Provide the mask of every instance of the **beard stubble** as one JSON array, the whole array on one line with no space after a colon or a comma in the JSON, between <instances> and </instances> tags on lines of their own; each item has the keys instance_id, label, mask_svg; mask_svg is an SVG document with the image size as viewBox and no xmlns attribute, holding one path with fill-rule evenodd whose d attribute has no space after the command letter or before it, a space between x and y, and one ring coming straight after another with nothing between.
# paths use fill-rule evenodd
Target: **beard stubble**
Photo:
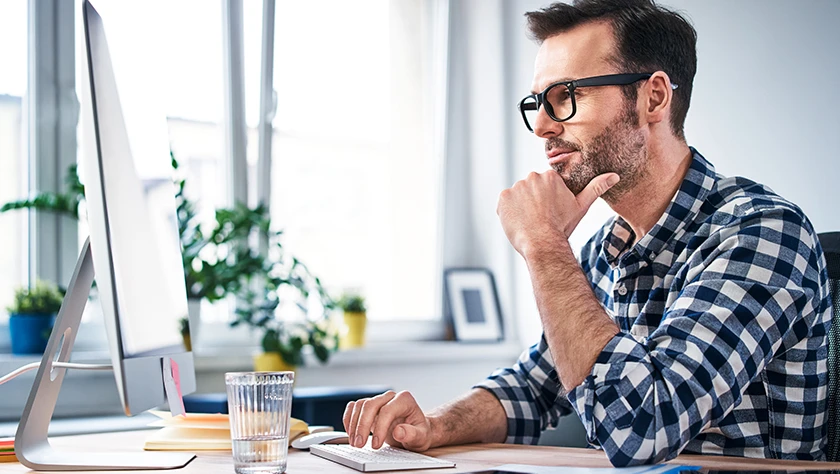
<instances>
[{"instance_id":1,"label":"beard stubble","mask_svg":"<svg viewBox=\"0 0 840 474\"><path fill-rule=\"evenodd\" d=\"M558 137L546 140L546 150L557 147L574 149L580 152L581 158L580 162L574 163L552 165L556 172L562 176L568 188L577 196L596 176L611 172L617 173L620 177L620 181L601 196L608 202L615 201L632 189L647 175L647 157L644 137L638 125L638 115L633 102L627 101L621 114L590 142L579 147ZM564 175L569 167L568 176Z\"/></svg>"}]
</instances>

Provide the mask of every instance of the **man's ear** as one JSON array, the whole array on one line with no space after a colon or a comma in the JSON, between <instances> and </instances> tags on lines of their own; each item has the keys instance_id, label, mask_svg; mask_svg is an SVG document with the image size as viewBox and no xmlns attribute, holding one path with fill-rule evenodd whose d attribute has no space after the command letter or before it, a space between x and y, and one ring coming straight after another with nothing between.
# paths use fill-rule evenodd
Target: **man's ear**
<instances>
[{"instance_id":1,"label":"man's ear","mask_svg":"<svg viewBox=\"0 0 840 474\"><path fill-rule=\"evenodd\" d=\"M642 108L644 115L643 122L652 123L658 123L668 119L673 95L673 89L670 79L666 73L662 71L657 71L648 79L640 90L640 97L643 101Z\"/></svg>"}]
</instances>

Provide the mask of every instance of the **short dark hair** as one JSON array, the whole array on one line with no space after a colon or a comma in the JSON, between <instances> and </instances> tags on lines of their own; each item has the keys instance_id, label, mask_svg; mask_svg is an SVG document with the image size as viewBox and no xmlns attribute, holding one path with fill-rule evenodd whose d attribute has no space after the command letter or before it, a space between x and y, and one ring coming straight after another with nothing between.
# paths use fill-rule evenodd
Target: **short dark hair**
<instances>
[{"instance_id":1,"label":"short dark hair","mask_svg":"<svg viewBox=\"0 0 840 474\"><path fill-rule=\"evenodd\" d=\"M686 18L676 12L655 4L653 0L575 0L570 4L558 2L540 10L526 13L528 27L532 38L540 44L548 38L586 23L602 21L611 23L617 47L617 57L609 59L619 68L620 72L637 73L664 71L678 87L675 91L671 114L671 128L675 136L685 140L684 124L690 102L693 81L696 71L696 31ZM625 96L631 101L637 98L637 84L624 87Z\"/></svg>"}]
</instances>

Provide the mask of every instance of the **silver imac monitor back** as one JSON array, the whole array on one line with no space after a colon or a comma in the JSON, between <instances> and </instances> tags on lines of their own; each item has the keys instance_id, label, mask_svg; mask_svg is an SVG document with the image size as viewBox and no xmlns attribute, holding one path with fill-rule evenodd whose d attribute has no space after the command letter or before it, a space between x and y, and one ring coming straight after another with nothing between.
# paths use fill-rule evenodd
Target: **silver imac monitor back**
<instances>
[{"instance_id":1,"label":"silver imac monitor back","mask_svg":"<svg viewBox=\"0 0 840 474\"><path fill-rule=\"evenodd\" d=\"M87 65L84 93L90 95L83 113L92 114L84 122L91 129L83 140L87 144L80 167L84 178L91 247L97 286L102 307L118 390L126 415L132 415L163 404L165 400L161 360L168 358L176 364L182 395L196 389L192 354L185 350L179 328L179 319L187 317L187 299L176 213L175 190L164 114L159 115L160 124L144 124L143 139L154 144L143 149L157 151L149 154L133 153L123 112L102 18L87 0L83 5Z\"/></svg>"},{"instance_id":2,"label":"silver imac monitor back","mask_svg":"<svg viewBox=\"0 0 840 474\"><path fill-rule=\"evenodd\" d=\"M132 151L102 19L89 1L82 2L87 66L83 75L82 116L86 147L79 166L84 180L90 237L83 247L22 415L15 439L15 451L19 460L30 469L55 471L94 470L168 469L185 466L195 456L188 453L162 452L97 452L61 451L52 447L46 435L63 379L81 319L94 277L101 303L117 389L126 415L133 415L168 402L171 408L182 405L181 396L195 390L193 353L185 351L179 329L179 319L187 316L187 300L176 212L175 194L164 115L160 115L163 127L149 126L142 140L158 141L157 153L137 153Z\"/></svg>"},{"instance_id":3,"label":"silver imac monitor back","mask_svg":"<svg viewBox=\"0 0 840 474\"><path fill-rule=\"evenodd\" d=\"M82 2L87 69L83 74L82 100L83 140L87 146L79 166L84 179L90 237L83 247L21 417L15 437L15 453L21 462L31 469L57 471L155 469L170 469L184 466L196 456L186 453L137 452L60 451L52 447L46 436L94 277L101 302L117 390L126 415L133 415L168 402L172 411L183 410L181 396L195 390L195 372L192 353L185 350L179 330L179 319L187 316L187 298L176 212L175 196L165 119L161 113L162 128L150 123L142 139L158 144L157 152L139 153L132 149L101 17L89 2Z\"/></svg>"}]
</instances>

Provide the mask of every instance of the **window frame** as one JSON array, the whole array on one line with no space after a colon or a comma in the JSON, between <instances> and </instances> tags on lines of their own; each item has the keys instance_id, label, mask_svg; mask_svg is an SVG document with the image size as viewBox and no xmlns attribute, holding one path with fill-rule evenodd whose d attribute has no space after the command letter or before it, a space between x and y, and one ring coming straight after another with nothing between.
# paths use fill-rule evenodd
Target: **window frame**
<instances>
[{"instance_id":1,"label":"window frame","mask_svg":"<svg viewBox=\"0 0 840 474\"><path fill-rule=\"evenodd\" d=\"M22 100L24 121L26 154L28 158L27 183L29 190L64 192L64 180L67 168L76 161L77 139L76 131L80 107L75 91L76 78L75 3L61 0L29 0L27 6L27 90ZM70 218L52 213L27 211L27 221L29 258L24 279L33 282L37 279L56 281L63 286L69 282L79 254L78 223ZM8 321L0 324L0 353L11 353L11 345L8 333Z\"/></svg>"},{"instance_id":2,"label":"window frame","mask_svg":"<svg viewBox=\"0 0 840 474\"><path fill-rule=\"evenodd\" d=\"M75 3L57 0L40 1L30 0L28 4L28 88L26 96L27 121L26 132L29 162L29 188L41 191L63 191L65 174L68 167L76 161L77 138L76 131L80 107L75 91L76 74L75 63ZM79 254L78 223L69 218L51 213L37 213L29 211L30 252L29 280L44 279L59 282L69 282Z\"/></svg>"}]
</instances>

